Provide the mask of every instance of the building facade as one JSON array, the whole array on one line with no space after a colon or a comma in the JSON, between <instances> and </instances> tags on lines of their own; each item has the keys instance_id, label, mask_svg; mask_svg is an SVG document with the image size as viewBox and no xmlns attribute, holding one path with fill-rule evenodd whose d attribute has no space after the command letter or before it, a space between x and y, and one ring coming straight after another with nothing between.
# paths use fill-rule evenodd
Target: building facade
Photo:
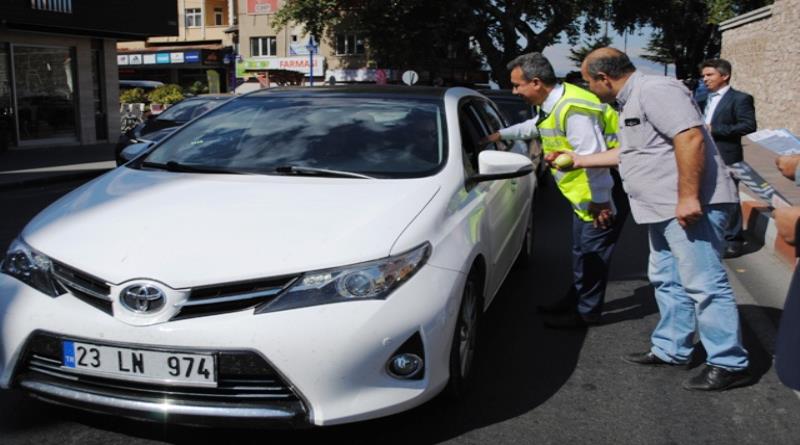
<instances>
[{"instance_id":1,"label":"building facade","mask_svg":"<svg viewBox=\"0 0 800 445\"><path fill-rule=\"evenodd\" d=\"M800 0L776 0L774 4L731 19L720 24L722 32L722 45L721 56L730 61L733 67L732 83L733 87L747 92L753 95L756 103L758 124L759 128L787 128L796 135L800 135L800 109L797 105L800 100L800 91L797 87L797 61L800 56L800 41L796 36L800 20Z\"/></svg>"},{"instance_id":2,"label":"building facade","mask_svg":"<svg viewBox=\"0 0 800 445\"><path fill-rule=\"evenodd\" d=\"M132 9L127 1L109 0L98 2L86 0L19 0L0 2L0 121L0 150L48 145L85 144L116 140L119 134L119 110L116 44L117 39L144 38L149 35L176 33L177 27L174 2L162 0L144 0L141 8Z\"/></svg>"},{"instance_id":3,"label":"building facade","mask_svg":"<svg viewBox=\"0 0 800 445\"><path fill-rule=\"evenodd\" d=\"M129 80L151 80L180 85L187 89L198 82L211 92L224 92L229 90L234 69L232 54L235 34L231 29L235 23L236 0L178 0L171 4L176 8L178 28L177 35L152 37L144 41L120 41L117 46L120 79Z\"/></svg>"},{"instance_id":4,"label":"building facade","mask_svg":"<svg viewBox=\"0 0 800 445\"><path fill-rule=\"evenodd\" d=\"M283 4L285 0L237 0L238 39L236 76L239 80L255 77L265 80L279 78L282 71L290 71L302 73L306 83L312 79L316 82L379 82L385 79L397 78L398 74L392 70L375 67L369 61L369 49L360 35L355 32L344 32L327 35L319 42L311 42L309 36L303 32L302 26L290 26L279 30L275 25L275 14ZM312 58L309 48L310 43L316 46L315 53Z\"/></svg>"}]
</instances>

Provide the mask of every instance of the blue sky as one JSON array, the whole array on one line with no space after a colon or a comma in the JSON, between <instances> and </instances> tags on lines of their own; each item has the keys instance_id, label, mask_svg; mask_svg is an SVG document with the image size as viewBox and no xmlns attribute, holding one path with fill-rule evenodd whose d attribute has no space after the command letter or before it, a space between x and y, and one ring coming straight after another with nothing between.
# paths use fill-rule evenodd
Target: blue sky
<instances>
[{"instance_id":1,"label":"blue sky","mask_svg":"<svg viewBox=\"0 0 800 445\"><path fill-rule=\"evenodd\" d=\"M638 69L649 74L664 74L664 69L663 65L653 63L639 57L643 53L648 39L652 32L649 28L628 35L627 42L627 52ZM562 76L570 71L579 69L567 58L569 55L569 51L572 46L566 43L561 43L545 48L543 53L550 61L553 65L557 75ZM612 46L625 51L625 40L623 36L615 33L612 37L613 41ZM668 74L674 76L674 65L670 65L668 69Z\"/></svg>"}]
</instances>

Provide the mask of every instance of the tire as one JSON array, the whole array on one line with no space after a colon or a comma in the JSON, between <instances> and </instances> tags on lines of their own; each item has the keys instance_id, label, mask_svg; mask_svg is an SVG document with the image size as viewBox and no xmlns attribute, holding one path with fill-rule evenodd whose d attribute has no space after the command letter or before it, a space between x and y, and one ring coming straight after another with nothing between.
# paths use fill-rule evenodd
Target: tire
<instances>
[{"instance_id":1,"label":"tire","mask_svg":"<svg viewBox=\"0 0 800 445\"><path fill-rule=\"evenodd\" d=\"M467 393L474 374L474 361L482 309L482 285L477 273L474 269L468 277L465 285L455 327L451 346L449 366L450 370L450 376L446 392L449 397L455 399L460 398Z\"/></svg>"}]
</instances>

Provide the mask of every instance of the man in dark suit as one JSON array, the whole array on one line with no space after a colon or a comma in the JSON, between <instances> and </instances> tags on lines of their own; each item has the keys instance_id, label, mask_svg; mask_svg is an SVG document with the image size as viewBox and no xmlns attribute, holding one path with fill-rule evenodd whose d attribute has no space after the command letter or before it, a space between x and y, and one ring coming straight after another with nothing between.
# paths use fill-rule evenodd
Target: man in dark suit
<instances>
[{"instance_id":1,"label":"man in dark suit","mask_svg":"<svg viewBox=\"0 0 800 445\"><path fill-rule=\"evenodd\" d=\"M753 97L746 93L735 90L729 86L732 71L730 63L723 59L711 59L703 62L700 67L703 81L708 89L708 96L698 104L704 113L705 120L722 158L726 165L730 165L743 161L743 153L741 141L742 136L756 131L756 121ZM725 236L727 246L724 254L726 258L740 256L743 242L742 221L741 210L738 205L727 227ZM738 180L734 178L735 183L738 189Z\"/></svg>"}]
</instances>

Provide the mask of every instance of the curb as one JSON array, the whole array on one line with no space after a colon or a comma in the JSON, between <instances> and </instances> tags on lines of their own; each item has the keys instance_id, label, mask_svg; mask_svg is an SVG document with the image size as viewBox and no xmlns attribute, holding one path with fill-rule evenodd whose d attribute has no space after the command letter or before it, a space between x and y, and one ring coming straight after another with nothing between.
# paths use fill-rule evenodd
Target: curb
<instances>
[{"instance_id":1,"label":"curb","mask_svg":"<svg viewBox=\"0 0 800 445\"><path fill-rule=\"evenodd\" d=\"M772 212L770 207L761 201L753 198L744 192L740 192L741 206L746 230L750 236L756 239L765 249L791 266L794 266L796 261L795 254L795 248L784 241L778 234L775 221L772 217Z\"/></svg>"},{"instance_id":2,"label":"curb","mask_svg":"<svg viewBox=\"0 0 800 445\"><path fill-rule=\"evenodd\" d=\"M14 190L47 185L62 182L66 182L85 179L89 180L101 175L112 169L94 169L85 171L65 173L60 174L56 173L38 177L7 182L0 182L0 191Z\"/></svg>"}]
</instances>

